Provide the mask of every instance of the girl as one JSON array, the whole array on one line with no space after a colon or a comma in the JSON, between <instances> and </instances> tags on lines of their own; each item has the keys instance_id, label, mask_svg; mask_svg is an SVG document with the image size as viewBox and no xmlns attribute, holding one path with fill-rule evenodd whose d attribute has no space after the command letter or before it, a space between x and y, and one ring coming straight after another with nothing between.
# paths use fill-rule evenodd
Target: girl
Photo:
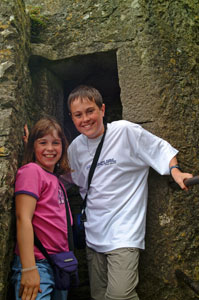
<instances>
[{"instance_id":1,"label":"girl","mask_svg":"<svg viewBox=\"0 0 199 300\"><path fill-rule=\"evenodd\" d=\"M67 156L67 148L68 144L61 128L57 121L52 118L42 118L33 127L29 137L25 153L24 165L18 170L16 178L15 191L17 234L16 256L14 260L13 269L14 273L12 279L15 286L15 293L16 299L29 300L39 299L51 300L67 300L67 291L59 291L54 289L54 280L52 268L42 254L34 245L34 238L33 233L34 231L49 254L57 253L69 250L67 235L67 224L64 197L57 175L70 171Z\"/></svg>"}]
</instances>

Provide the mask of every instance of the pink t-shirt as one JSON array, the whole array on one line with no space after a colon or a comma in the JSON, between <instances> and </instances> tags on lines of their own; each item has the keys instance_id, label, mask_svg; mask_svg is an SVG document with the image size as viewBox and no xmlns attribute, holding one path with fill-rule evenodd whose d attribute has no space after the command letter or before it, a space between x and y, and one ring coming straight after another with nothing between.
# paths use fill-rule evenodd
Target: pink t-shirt
<instances>
[{"instance_id":1,"label":"pink t-shirt","mask_svg":"<svg viewBox=\"0 0 199 300\"><path fill-rule=\"evenodd\" d=\"M68 243L68 235L66 213L63 193L56 175L45 170L35 163L30 163L23 166L17 172L15 187L15 195L22 194L26 194L35 198L37 202L32 221L33 227L36 234L49 254L57 253L69 250ZM34 246L34 251L36 259L42 259L44 257L38 249ZM16 254L19 254L17 246L16 248ZM71 222L72 224L72 217Z\"/></svg>"}]
</instances>

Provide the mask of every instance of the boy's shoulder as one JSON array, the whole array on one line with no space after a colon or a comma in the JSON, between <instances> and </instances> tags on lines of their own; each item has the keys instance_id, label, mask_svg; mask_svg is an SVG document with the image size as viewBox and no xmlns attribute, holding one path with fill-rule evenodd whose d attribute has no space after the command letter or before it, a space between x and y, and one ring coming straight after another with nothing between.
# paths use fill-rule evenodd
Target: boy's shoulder
<instances>
[{"instance_id":1,"label":"boy's shoulder","mask_svg":"<svg viewBox=\"0 0 199 300\"><path fill-rule=\"evenodd\" d=\"M142 127L138 124L125 120L118 120L110 123L107 123L107 126L109 133L123 132L123 133L129 130L129 131L134 132L140 133L140 130L142 130ZM76 148L74 147L79 147L80 144L86 144L86 137L82 134L80 134L72 141L68 149L70 153L72 151Z\"/></svg>"},{"instance_id":2,"label":"boy's shoulder","mask_svg":"<svg viewBox=\"0 0 199 300\"><path fill-rule=\"evenodd\" d=\"M81 134L79 135L73 139L68 148L68 150L69 150L76 145L77 145L82 142L84 142L84 138L83 134Z\"/></svg>"},{"instance_id":3,"label":"boy's shoulder","mask_svg":"<svg viewBox=\"0 0 199 300\"><path fill-rule=\"evenodd\" d=\"M115 130L119 129L123 130L122 129L140 130L142 127L138 124L125 120L117 120L119 121L114 121L110 123L108 123L108 128L112 129L112 130L116 129Z\"/></svg>"}]
</instances>

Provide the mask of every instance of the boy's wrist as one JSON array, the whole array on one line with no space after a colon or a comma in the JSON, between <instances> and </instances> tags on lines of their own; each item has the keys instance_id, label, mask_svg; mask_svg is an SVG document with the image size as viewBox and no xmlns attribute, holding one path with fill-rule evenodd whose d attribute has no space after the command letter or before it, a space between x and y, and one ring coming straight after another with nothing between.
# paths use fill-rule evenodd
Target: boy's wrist
<instances>
[{"instance_id":1,"label":"boy's wrist","mask_svg":"<svg viewBox=\"0 0 199 300\"><path fill-rule=\"evenodd\" d=\"M172 171L175 169L177 169L181 171L181 169L179 165L177 164L170 167L170 175L172 175Z\"/></svg>"}]
</instances>

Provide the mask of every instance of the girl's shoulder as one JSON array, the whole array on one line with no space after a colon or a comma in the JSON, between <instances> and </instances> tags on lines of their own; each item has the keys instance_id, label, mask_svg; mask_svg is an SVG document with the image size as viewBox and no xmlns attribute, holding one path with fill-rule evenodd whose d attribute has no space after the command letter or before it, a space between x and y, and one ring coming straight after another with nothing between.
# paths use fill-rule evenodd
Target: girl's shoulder
<instances>
[{"instance_id":1,"label":"girl's shoulder","mask_svg":"<svg viewBox=\"0 0 199 300\"><path fill-rule=\"evenodd\" d=\"M26 171L31 170L29 171L38 170L38 172L41 168L39 165L33 162L31 162L29 163L24 165L19 168L18 171Z\"/></svg>"},{"instance_id":2,"label":"girl's shoulder","mask_svg":"<svg viewBox=\"0 0 199 300\"><path fill-rule=\"evenodd\" d=\"M41 166L34 162L29 162L31 163L26 164L19 168L17 172L17 176L21 175L31 177L43 178L45 180L58 180L57 175L54 173L52 173L42 168Z\"/></svg>"},{"instance_id":3,"label":"girl's shoulder","mask_svg":"<svg viewBox=\"0 0 199 300\"><path fill-rule=\"evenodd\" d=\"M30 178L31 177L33 178L34 176L39 177L37 176L42 177L43 177L46 172L37 164L33 162L29 162L31 163L26 164L19 168L17 172L17 176L23 176L27 177L26 176Z\"/></svg>"}]
</instances>

